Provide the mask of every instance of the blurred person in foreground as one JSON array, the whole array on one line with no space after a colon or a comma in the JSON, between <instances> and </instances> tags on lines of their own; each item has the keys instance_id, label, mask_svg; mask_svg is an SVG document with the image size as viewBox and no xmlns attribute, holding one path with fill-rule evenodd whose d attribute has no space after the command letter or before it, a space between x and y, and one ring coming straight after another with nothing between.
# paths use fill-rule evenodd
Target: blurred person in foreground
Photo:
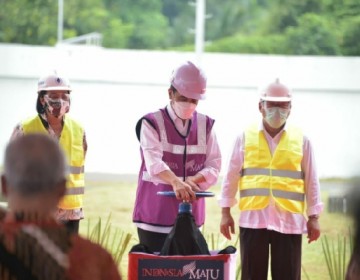
<instances>
[{"instance_id":1,"label":"blurred person in foreground","mask_svg":"<svg viewBox=\"0 0 360 280\"><path fill-rule=\"evenodd\" d=\"M299 128L286 123L292 108L292 95L288 88L277 79L262 92L258 107L262 117L261 122L250 126L236 138L223 181L219 204L222 209L222 216L220 226L221 233L229 240L235 232L235 224L229 209L237 203L236 194L239 190L239 201L238 205L240 210L239 226L241 261L241 280L253 279L260 280L267 279L269 258L270 253L272 279L301 280L301 262L302 234L307 232L308 242L316 241L320 235L319 216L323 209L320 194L320 187L315 162L313 149L310 141Z\"/></svg>"},{"instance_id":2,"label":"blurred person in foreground","mask_svg":"<svg viewBox=\"0 0 360 280\"><path fill-rule=\"evenodd\" d=\"M11 140L12 140L24 134L33 133L42 133L47 134L56 139L64 151L67 158L70 170L65 196L59 201L58 208L55 214L57 219L66 225L67 228L72 232L78 233L80 220L84 218L83 207L83 198L85 182L84 173L85 156L87 149L87 144L85 132L82 126L68 115L70 107L70 99L71 87L68 79L56 71L52 71L39 79L36 106L37 114L23 121L15 127Z\"/></svg>"},{"instance_id":3,"label":"blurred person in foreground","mask_svg":"<svg viewBox=\"0 0 360 280\"><path fill-rule=\"evenodd\" d=\"M353 250L351 253L351 257L346 271L346 275L345 280L356 280L360 279L360 180L357 179L352 190L348 194L348 198L350 211L349 211L353 218L354 228Z\"/></svg>"},{"instance_id":4,"label":"blurred person in foreground","mask_svg":"<svg viewBox=\"0 0 360 280\"><path fill-rule=\"evenodd\" d=\"M1 179L2 195L7 198L8 206L4 216L0 222L0 279L4 280L21 279L38 279L50 280L54 279L99 280L120 279L119 271L111 255L99 245L83 238L79 235L68 231L63 224L57 222L53 215L57 208L58 203L66 192L67 164L63 153L56 141L45 134L27 134L12 141L7 147L5 152L4 169Z\"/></svg>"},{"instance_id":5,"label":"blurred person in foreground","mask_svg":"<svg viewBox=\"0 0 360 280\"><path fill-rule=\"evenodd\" d=\"M215 132L213 128L214 120L208 116L195 111L200 100L205 98L206 84L206 76L202 69L188 60L174 69L170 81L170 86L167 91L169 102L167 106L144 116L137 122L136 133L140 144L142 161L139 173L135 205L133 213L133 221L137 226L140 243L147 246L152 252L160 252L167 236L175 222L178 213L179 205L182 201L192 201L192 211L197 227L203 226L205 219L205 203L204 198L196 199L195 192L206 190L216 183L221 165L221 155ZM176 198L157 195L157 191L175 191Z\"/></svg>"}]
</instances>

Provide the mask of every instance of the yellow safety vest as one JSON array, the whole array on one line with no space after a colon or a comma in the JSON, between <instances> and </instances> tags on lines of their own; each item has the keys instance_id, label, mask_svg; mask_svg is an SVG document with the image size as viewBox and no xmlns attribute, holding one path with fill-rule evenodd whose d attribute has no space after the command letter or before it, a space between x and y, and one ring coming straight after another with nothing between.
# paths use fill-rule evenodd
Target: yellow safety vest
<instances>
[{"instance_id":1,"label":"yellow safety vest","mask_svg":"<svg viewBox=\"0 0 360 280\"><path fill-rule=\"evenodd\" d=\"M84 177L84 164L85 158L83 144L83 136L84 132L82 127L77 122L66 116L64 118L64 125L59 142L59 143L66 155L68 161L70 172L67 182L67 187L66 194L59 203L58 207L62 209L75 209L83 207L83 198L85 182ZM22 128L24 133L48 133L48 132L41 121L38 115L22 122Z\"/></svg>"},{"instance_id":2,"label":"yellow safety vest","mask_svg":"<svg viewBox=\"0 0 360 280\"><path fill-rule=\"evenodd\" d=\"M303 135L300 129L293 127L289 127L283 133L279 143L273 155L272 156L267 142L263 132L258 130L258 125L254 125L245 131L245 145L244 162L239 183L240 198L239 203L240 210L257 210L265 208L270 203L270 197L273 197L275 203L287 211L294 213L303 213L305 200L304 175L301 169L301 163L303 156Z\"/></svg>"}]
</instances>

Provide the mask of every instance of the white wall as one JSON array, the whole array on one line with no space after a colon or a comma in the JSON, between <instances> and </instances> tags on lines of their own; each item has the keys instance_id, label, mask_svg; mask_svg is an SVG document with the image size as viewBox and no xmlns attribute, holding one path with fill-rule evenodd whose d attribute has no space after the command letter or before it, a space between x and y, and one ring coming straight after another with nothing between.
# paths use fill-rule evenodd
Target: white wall
<instances>
[{"instance_id":1,"label":"white wall","mask_svg":"<svg viewBox=\"0 0 360 280\"><path fill-rule=\"evenodd\" d=\"M50 68L58 67L64 70L71 80L102 82L110 82L130 84L152 84L159 85L168 84L170 70L177 64L186 59L196 61L195 53L191 53L168 51L146 51L105 49L97 47L69 46L50 47L42 46L31 46L8 44L0 44L0 78L5 77L37 78ZM295 91L323 91L360 92L360 57L328 57L294 56L249 55L231 54L205 53L202 58L202 65L207 74L209 87L254 88L278 76L286 80Z\"/></svg>"}]
</instances>

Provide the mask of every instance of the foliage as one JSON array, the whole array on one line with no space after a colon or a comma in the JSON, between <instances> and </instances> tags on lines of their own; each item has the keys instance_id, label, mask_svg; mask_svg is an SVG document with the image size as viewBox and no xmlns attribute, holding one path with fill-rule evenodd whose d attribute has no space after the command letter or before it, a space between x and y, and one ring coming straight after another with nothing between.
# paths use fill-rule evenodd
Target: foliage
<instances>
[{"instance_id":1,"label":"foliage","mask_svg":"<svg viewBox=\"0 0 360 280\"><path fill-rule=\"evenodd\" d=\"M330 244L326 235L321 239L323 252L325 258L330 280L341 280L345 278L346 271L350 256L349 257L349 252L352 252L351 238L347 239L345 235L342 239L339 235L336 242L332 241Z\"/></svg>"},{"instance_id":2,"label":"foliage","mask_svg":"<svg viewBox=\"0 0 360 280\"><path fill-rule=\"evenodd\" d=\"M48 44L52 45L56 42L57 30L57 7L53 4L51 0L35 0L30 2L25 0L10 1L2 0L0 6L1 6L0 13L0 24L1 28L0 39L3 42L12 42L28 44Z\"/></svg>"},{"instance_id":3,"label":"foliage","mask_svg":"<svg viewBox=\"0 0 360 280\"><path fill-rule=\"evenodd\" d=\"M232 0L224 1L206 0L206 9L205 40L211 42L208 51L246 53L314 55L359 55L360 51L360 2L356 0ZM103 46L110 48L151 49L189 49L189 45L194 45L195 11L196 1L152 0L99 0L76 1L64 0L64 39L93 32L100 32L103 36ZM40 45L55 45L57 41L58 7L57 1L43 0L0 0L0 42L17 43Z\"/></svg>"},{"instance_id":4,"label":"foliage","mask_svg":"<svg viewBox=\"0 0 360 280\"><path fill-rule=\"evenodd\" d=\"M239 34L240 35L225 38L214 42L206 48L207 51L212 52L218 52L241 53L247 53L270 54L280 54L285 53L285 38L279 35L275 35L261 36L260 35L246 36Z\"/></svg>"},{"instance_id":5,"label":"foliage","mask_svg":"<svg viewBox=\"0 0 360 280\"><path fill-rule=\"evenodd\" d=\"M193 45L194 43L195 16L195 11L193 7L187 5L184 9L184 13L179 14L177 17L171 19L172 25L171 23L168 37L169 47L178 46L189 44Z\"/></svg>"},{"instance_id":6,"label":"foliage","mask_svg":"<svg viewBox=\"0 0 360 280\"><path fill-rule=\"evenodd\" d=\"M287 28L285 33L287 38L287 43L288 53L292 54L315 55L334 55L339 54L339 46L337 42L335 34L332 32L333 28L326 18L312 13L308 13L301 16L298 21L298 25L295 27L291 27Z\"/></svg>"},{"instance_id":7,"label":"foliage","mask_svg":"<svg viewBox=\"0 0 360 280\"><path fill-rule=\"evenodd\" d=\"M121 0L117 1L107 1L108 5L116 6L116 10L117 14L112 13L122 19L124 22L133 26L133 30L129 37L127 48L136 49L154 49L167 47L166 40L168 25L166 17L161 13L162 5L161 1L155 0Z\"/></svg>"},{"instance_id":8,"label":"foliage","mask_svg":"<svg viewBox=\"0 0 360 280\"><path fill-rule=\"evenodd\" d=\"M130 241L132 237L132 234L123 232L119 229L112 226L110 222L111 218L111 214L109 214L108 219L104 225L101 218L99 218L97 223L91 228L90 224L90 220L88 221L87 238L96 243L100 245L108 250L112 253L114 260L118 267L120 267L121 262L125 253L127 254Z\"/></svg>"},{"instance_id":9,"label":"foliage","mask_svg":"<svg viewBox=\"0 0 360 280\"><path fill-rule=\"evenodd\" d=\"M341 45L343 50L343 54L345 55L354 56L360 56L360 39L359 41L360 35L360 16L356 16L351 18L345 22L344 26L344 30Z\"/></svg>"},{"instance_id":10,"label":"foliage","mask_svg":"<svg viewBox=\"0 0 360 280\"><path fill-rule=\"evenodd\" d=\"M11 42L40 45L54 45L57 41L58 8L57 1L43 0L25 1L27 0L16 0L10 1L4 0L0 0L1 5L0 16L0 24L2 28L0 35L0 41L5 42ZM63 35L64 39L82 35L95 31L103 33L105 47L126 47L132 24L128 25L123 24L120 18L112 17L108 10L105 9L101 1L94 0L80 1L68 1L64 0L64 18Z\"/></svg>"},{"instance_id":11,"label":"foliage","mask_svg":"<svg viewBox=\"0 0 360 280\"><path fill-rule=\"evenodd\" d=\"M136 27L132 35L129 39L129 43L128 47L134 49L142 49L147 48L154 49L167 47L166 41L166 37L168 33L167 28L166 21L165 17L159 14L154 13L152 17L145 16L143 15L139 15L136 22Z\"/></svg>"},{"instance_id":12,"label":"foliage","mask_svg":"<svg viewBox=\"0 0 360 280\"><path fill-rule=\"evenodd\" d=\"M240 1L224 1L222 5L211 5L211 3L208 3L207 13L211 17L206 21L207 27L207 40L214 40L230 36L238 32L241 27L246 24L246 19L248 18L248 14L246 9L246 5ZM207 2L215 2L211 0Z\"/></svg>"},{"instance_id":13,"label":"foliage","mask_svg":"<svg viewBox=\"0 0 360 280\"><path fill-rule=\"evenodd\" d=\"M268 1L274 3L270 6L270 10L267 19L266 26L269 33L280 33L284 32L287 28L292 26L296 26L298 22L298 18L307 13L320 13L322 9L321 0L304 0L300 1L296 0L276 0L272 1Z\"/></svg>"}]
</instances>

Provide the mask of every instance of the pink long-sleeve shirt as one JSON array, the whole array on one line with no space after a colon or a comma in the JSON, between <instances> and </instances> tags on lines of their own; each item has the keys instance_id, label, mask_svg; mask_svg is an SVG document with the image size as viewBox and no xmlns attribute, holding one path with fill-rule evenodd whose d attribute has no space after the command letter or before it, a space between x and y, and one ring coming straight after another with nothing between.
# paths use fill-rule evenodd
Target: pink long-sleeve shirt
<instances>
[{"instance_id":1,"label":"pink long-sleeve shirt","mask_svg":"<svg viewBox=\"0 0 360 280\"><path fill-rule=\"evenodd\" d=\"M291 213L282 209L276 205L273 199L270 199L270 203L266 208L259 210L240 211L239 226L247 228L264 228L287 234L301 234L307 232L306 223L307 221L304 215ZM218 200L220 207L231 207L237 204L238 183L240 179L240 173L242 169L244 161L244 133L240 133L236 139L229 159L225 176L222 183L222 187L220 196ZM306 212L307 216L320 214L323 209L323 205L320 194L320 185L317 173L315 159L313 149L311 143L308 138L304 135L303 144L303 157L301 165L303 171L305 175L304 182L305 186L306 206L307 204ZM261 123L259 126L259 131L263 131L271 152L273 154L277 146L286 127L273 138L268 134Z\"/></svg>"}]
</instances>

